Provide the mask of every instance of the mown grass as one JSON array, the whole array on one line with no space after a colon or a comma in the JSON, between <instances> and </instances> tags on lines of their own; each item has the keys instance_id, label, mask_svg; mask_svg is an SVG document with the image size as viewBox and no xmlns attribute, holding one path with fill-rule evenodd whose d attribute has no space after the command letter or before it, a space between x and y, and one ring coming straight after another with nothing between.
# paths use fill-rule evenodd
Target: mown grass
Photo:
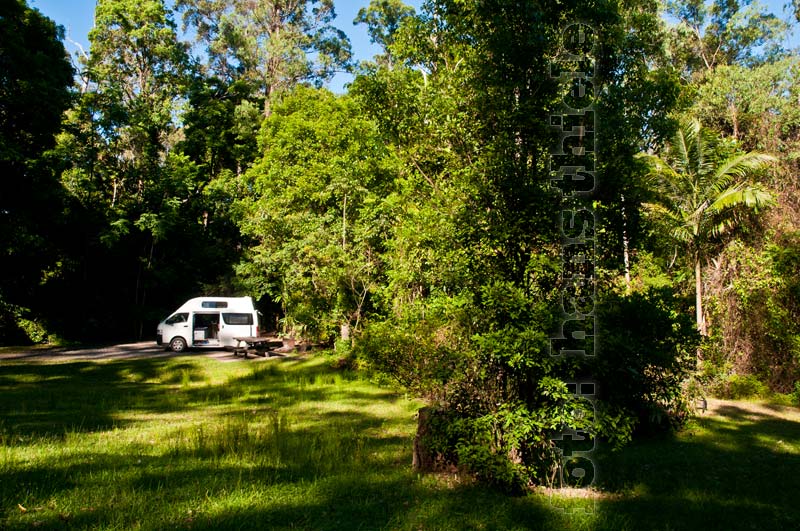
<instances>
[{"instance_id":1,"label":"mown grass","mask_svg":"<svg viewBox=\"0 0 800 531\"><path fill-rule=\"evenodd\" d=\"M796 408L768 405L754 410L747 401L730 401L718 407L715 412L698 415L685 430L673 437L639 442L615 454L607 454L600 459L601 478L599 484L606 491L616 495L600 504L600 519L608 529L800 529L800 423ZM791 414L781 414L783 409L792 409Z\"/></svg>"},{"instance_id":2,"label":"mown grass","mask_svg":"<svg viewBox=\"0 0 800 531\"><path fill-rule=\"evenodd\" d=\"M69 363L4 363L0 368L0 529L436 529L793 529L800 516L795 499L799 489L800 429L795 421L728 411L701 418L675 438L640 442L617 453L599 453L597 459L599 485L605 490L589 499L549 493L512 498L457 477L416 475L410 468L415 413L420 404L357 373L331 369L324 355L309 359L227 363L193 357Z\"/></svg>"}]
</instances>

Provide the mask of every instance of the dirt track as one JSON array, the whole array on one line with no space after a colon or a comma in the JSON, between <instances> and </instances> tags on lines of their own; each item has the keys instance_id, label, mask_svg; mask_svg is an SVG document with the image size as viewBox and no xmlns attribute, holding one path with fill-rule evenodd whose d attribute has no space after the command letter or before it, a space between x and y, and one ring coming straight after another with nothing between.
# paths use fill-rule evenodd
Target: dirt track
<instances>
[{"instance_id":1,"label":"dirt track","mask_svg":"<svg viewBox=\"0 0 800 531\"><path fill-rule=\"evenodd\" d=\"M710 398L708 401L708 413L729 417L733 417L753 421L765 418L772 418L800 422L800 409L796 407L774 404L764 401L730 400L723 400Z\"/></svg>"},{"instance_id":2,"label":"dirt track","mask_svg":"<svg viewBox=\"0 0 800 531\"><path fill-rule=\"evenodd\" d=\"M21 347L17 349L7 348L0 349L0 362L6 360L25 360L35 362L80 361L146 358L166 358L180 356L200 356L217 359L222 362L239 361L244 361L241 356L235 357L231 351L219 350L193 350L178 354L166 350L162 347L156 345L154 341L140 342L93 348L66 349L62 348L44 348L40 347L30 348ZM247 361L270 359L268 358L249 356Z\"/></svg>"}]
</instances>

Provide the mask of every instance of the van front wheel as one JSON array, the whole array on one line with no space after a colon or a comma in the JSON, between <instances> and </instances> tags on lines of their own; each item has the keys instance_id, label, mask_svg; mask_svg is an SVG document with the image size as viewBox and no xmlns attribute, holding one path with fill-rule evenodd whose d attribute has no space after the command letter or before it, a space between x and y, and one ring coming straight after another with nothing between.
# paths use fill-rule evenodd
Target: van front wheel
<instances>
[{"instance_id":1,"label":"van front wheel","mask_svg":"<svg viewBox=\"0 0 800 531\"><path fill-rule=\"evenodd\" d=\"M176 337L171 340L170 344L170 348L173 352L178 353L185 351L187 347L186 341L181 337Z\"/></svg>"}]
</instances>

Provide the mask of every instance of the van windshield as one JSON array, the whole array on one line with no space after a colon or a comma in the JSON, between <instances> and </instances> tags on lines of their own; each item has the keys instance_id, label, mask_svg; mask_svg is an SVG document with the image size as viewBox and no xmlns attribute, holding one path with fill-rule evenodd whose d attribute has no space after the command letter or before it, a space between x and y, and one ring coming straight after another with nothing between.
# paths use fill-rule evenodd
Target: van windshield
<instances>
[{"instance_id":1,"label":"van windshield","mask_svg":"<svg viewBox=\"0 0 800 531\"><path fill-rule=\"evenodd\" d=\"M165 320L165 324L171 325L188 321L188 313L177 313Z\"/></svg>"}]
</instances>

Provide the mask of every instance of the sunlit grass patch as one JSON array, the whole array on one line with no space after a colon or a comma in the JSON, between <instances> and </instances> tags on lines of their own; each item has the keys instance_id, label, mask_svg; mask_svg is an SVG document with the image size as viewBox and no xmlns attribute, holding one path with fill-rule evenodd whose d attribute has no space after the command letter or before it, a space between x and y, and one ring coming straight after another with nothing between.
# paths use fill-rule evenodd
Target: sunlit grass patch
<instances>
[{"instance_id":1,"label":"sunlit grass patch","mask_svg":"<svg viewBox=\"0 0 800 531\"><path fill-rule=\"evenodd\" d=\"M0 527L55 526L126 528L192 527L201 522L253 522L262 520L267 510L289 525L295 517L275 510L278 503L297 508L312 501L316 483L346 476L383 473L402 459L398 473L407 475L416 403L397 399L392 389L379 388L355 374L329 373L324 359L256 364L223 364L207 359L182 358L178 359L6 367L0 369L4 393L0 397L5 414L0 429L0 491L3 500ZM385 419L374 415L391 417L391 431L381 432ZM271 500L269 511L264 507L265 500Z\"/></svg>"},{"instance_id":2,"label":"sunlit grass patch","mask_svg":"<svg viewBox=\"0 0 800 531\"><path fill-rule=\"evenodd\" d=\"M419 475L410 468L418 402L359 373L333 369L325 356L223 364L211 359L187 356L181 358L0 366L0 529L410 529L706 529L712 521L733 530L757 521L760 529L789 529L799 516L794 494L800 490L797 475L786 472L799 469L800 422L740 403L698 417L686 430L673 437L640 441L614 454L600 448L597 461L599 490L586 497L553 491L511 498L482 486L461 473Z\"/></svg>"}]
</instances>

